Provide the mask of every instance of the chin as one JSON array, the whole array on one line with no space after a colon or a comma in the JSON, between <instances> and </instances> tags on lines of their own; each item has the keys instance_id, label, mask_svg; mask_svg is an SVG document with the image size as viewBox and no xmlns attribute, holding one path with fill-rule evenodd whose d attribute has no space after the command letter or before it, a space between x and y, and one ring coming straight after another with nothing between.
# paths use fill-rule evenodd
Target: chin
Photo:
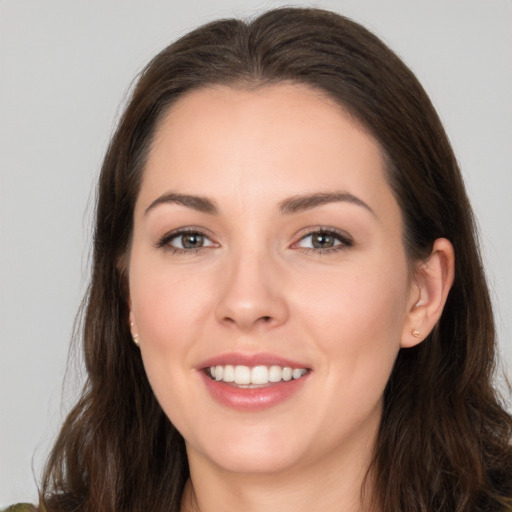
<instances>
[{"instance_id":1,"label":"chin","mask_svg":"<svg viewBox=\"0 0 512 512\"><path fill-rule=\"evenodd\" d=\"M277 453L274 451L259 449L261 450L248 450L244 453L235 453L231 450L225 452L219 457L215 457L212 461L226 472L257 475L269 475L284 472L294 467L298 463L296 454Z\"/></svg>"},{"instance_id":2,"label":"chin","mask_svg":"<svg viewBox=\"0 0 512 512\"><path fill-rule=\"evenodd\" d=\"M195 456L208 460L214 465L227 472L250 474L271 474L285 471L295 466L300 461L303 450L298 446L292 435L285 435L273 432L250 432L245 429L245 433L239 432L235 434L231 432L224 435L216 436L215 440L206 440L194 444L186 442L189 458L193 460Z\"/></svg>"}]
</instances>

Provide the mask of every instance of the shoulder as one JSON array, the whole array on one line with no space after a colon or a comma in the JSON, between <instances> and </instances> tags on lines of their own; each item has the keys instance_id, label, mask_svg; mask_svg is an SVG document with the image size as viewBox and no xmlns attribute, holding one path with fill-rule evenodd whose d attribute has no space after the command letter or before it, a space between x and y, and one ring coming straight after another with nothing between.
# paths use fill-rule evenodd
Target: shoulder
<instances>
[{"instance_id":1,"label":"shoulder","mask_svg":"<svg viewBox=\"0 0 512 512\"><path fill-rule=\"evenodd\" d=\"M0 511L1 512L37 512L38 509L32 505L28 504L17 504L9 507Z\"/></svg>"}]
</instances>

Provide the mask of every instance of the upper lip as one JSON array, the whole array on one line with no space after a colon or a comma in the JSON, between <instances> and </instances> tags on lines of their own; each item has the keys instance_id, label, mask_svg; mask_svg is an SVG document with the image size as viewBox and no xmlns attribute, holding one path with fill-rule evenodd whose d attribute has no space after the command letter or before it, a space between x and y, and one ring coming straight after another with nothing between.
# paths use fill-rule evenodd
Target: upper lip
<instances>
[{"instance_id":1,"label":"upper lip","mask_svg":"<svg viewBox=\"0 0 512 512\"><path fill-rule=\"evenodd\" d=\"M267 353L256 353L252 354L236 353L225 353L207 359L201 362L196 368L202 370L202 369L220 365L222 366L227 365L242 365L250 367L261 366L270 366L275 365L283 367L300 368L310 369L308 365L303 363L279 356L275 354Z\"/></svg>"}]
</instances>

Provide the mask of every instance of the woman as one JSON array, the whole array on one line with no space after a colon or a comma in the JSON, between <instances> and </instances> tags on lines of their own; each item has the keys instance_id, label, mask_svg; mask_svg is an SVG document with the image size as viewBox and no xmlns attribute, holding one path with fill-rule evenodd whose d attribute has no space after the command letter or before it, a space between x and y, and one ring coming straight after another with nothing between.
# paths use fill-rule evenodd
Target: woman
<instances>
[{"instance_id":1,"label":"woman","mask_svg":"<svg viewBox=\"0 0 512 512\"><path fill-rule=\"evenodd\" d=\"M415 77L383 43L359 25L332 13L310 9L280 9L266 13L248 24L234 20L216 22L195 30L156 56L143 72L107 152L100 177L92 281L88 296L83 335L88 382L81 398L67 418L49 460L43 482L40 508L47 511L82 510L243 510L512 511L512 420L502 407L493 388L494 330L490 301L477 248L473 220L454 155L434 109Z\"/></svg>"}]
</instances>

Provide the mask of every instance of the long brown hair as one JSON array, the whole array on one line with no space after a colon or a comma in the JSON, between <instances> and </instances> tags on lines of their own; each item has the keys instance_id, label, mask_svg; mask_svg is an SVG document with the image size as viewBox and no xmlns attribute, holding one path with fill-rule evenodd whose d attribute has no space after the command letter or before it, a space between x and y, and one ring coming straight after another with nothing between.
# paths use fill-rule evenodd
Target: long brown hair
<instances>
[{"instance_id":1,"label":"long brown hair","mask_svg":"<svg viewBox=\"0 0 512 512\"><path fill-rule=\"evenodd\" d=\"M490 300L478 248L473 217L453 151L434 108L412 72L378 38L353 21L330 12L313 9L284 8L270 11L248 23L237 20L223 20L200 27L163 50L144 68L106 154L99 181L92 275L83 322L83 349L88 380L81 396L65 422L46 466L40 502L50 511L179 511L182 492L189 474L183 439L160 408L147 381L139 352L130 339L123 258L127 254L132 230L134 204L155 128L175 100L192 89L220 83L234 87L257 87L284 81L306 84L323 91L344 106L378 140L386 157L388 179L403 214L405 229L404 242L410 261L427 258L435 239L446 236L453 244L456 257L455 280L440 322L426 340L415 348L401 350L385 392L384 411L371 470L376 484L373 499L382 512L445 512L512 510L512 420L503 407L492 385L495 361L495 334Z\"/></svg>"}]
</instances>

